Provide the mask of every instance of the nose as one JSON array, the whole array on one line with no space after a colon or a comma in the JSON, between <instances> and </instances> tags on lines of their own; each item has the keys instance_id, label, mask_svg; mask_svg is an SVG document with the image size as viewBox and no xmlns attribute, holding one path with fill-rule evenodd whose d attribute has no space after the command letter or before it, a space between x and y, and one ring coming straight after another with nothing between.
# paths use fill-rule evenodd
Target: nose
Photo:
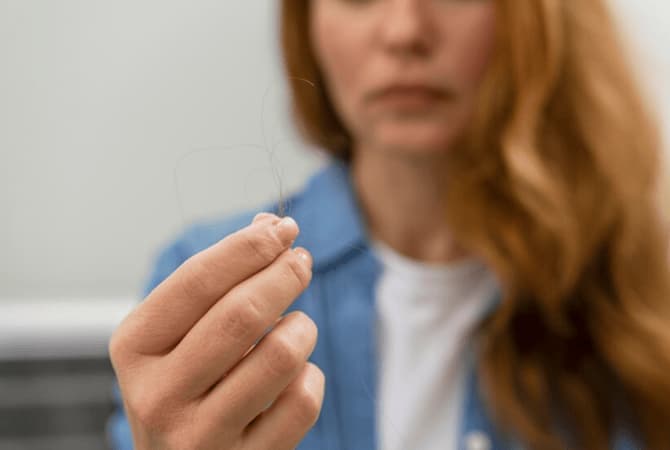
<instances>
[{"instance_id":1,"label":"nose","mask_svg":"<svg viewBox=\"0 0 670 450\"><path fill-rule=\"evenodd\" d=\"M387 50L399 56L425 56L431 50L431 34L430 15L425 0L386 0L380 24L379 35L380 41Z\"/></svg>"}]
</instances>

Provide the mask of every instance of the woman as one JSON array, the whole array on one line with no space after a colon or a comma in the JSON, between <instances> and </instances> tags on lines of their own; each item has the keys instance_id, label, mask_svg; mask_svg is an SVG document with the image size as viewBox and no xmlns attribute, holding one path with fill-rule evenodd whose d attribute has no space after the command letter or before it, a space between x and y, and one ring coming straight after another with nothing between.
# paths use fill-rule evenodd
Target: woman
<instances>
[{"instance_id":1,"label":"woman","mask_svg":"<svg viewBox=\"0 0 670 450\"><path fill-rule=\"evenodd\" d=\"M117 415L112 431L119 447L136 449L349 449L667 449L670 444L670 308L666 235L655 204L661 143L621 50L604 0L461 0L283 0L282 41L297 122L306 138L331 153L334 161L289 202L291 219L270 214L250 215L194 227L163 252L148 286L146 299L120 326L109 345L127 415Z\"/></svg>"}]
</instances>

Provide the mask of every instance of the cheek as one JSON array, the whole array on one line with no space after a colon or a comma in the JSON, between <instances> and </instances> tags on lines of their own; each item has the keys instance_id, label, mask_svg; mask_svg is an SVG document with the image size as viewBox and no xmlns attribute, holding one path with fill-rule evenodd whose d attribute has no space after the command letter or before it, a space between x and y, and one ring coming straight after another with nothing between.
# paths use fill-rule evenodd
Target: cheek
<instances>
[{"instance_id":1,"label":"cheek","mask_svg":"<svg viewBox=\"0 0 670 450\"><path fill-rule=\"evenodd\" d=\"M325 81L335 101L347 103L347 96L355 92L358 81L359 70L365 59L365 53L363 49L363 42L365 38L353 21L343 16L345 14L334 8L325 6L319 7L320 2L316 1L311 22L311 36L317 61L322 70Z\"/></svg>"},{"instance_id":2,"label":"cheek","mask_svg":"<svg viewBox=\"0 0 670 450\"><path fill-rule=\"evenodd\" d=\"M486 2L471 14L455 31L453 38L458 44L457 54L459 63L456 68L458 80L464 88L470 91L476 89L481 82L492 59L495 44L496 30L496 19L495 8L492 2Z\"/></svg>"}]
</instances>

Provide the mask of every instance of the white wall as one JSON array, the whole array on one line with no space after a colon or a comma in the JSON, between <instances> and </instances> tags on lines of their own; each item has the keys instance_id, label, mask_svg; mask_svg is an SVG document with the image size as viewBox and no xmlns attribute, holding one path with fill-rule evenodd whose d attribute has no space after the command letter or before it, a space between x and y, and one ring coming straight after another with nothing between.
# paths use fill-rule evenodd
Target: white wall
<instances>
[{"instance_id":1,"label":"white wall","mask_svg":"<svg viewBox=\"0 0 670 450\"><path fill-rule=\"evenodd\" d=\"M301 148L291 130L285 109L285 92L277 50L276 2L201 0L195 2L172 0L0 0L0 208L0 298L49 297L125 297L137 295L155 249L196 217L217 213L225 214L277 197L265 150L248 147L287 138L276 152L288 187L299 185L317 161Z\"/></svg>"},{"instance_id":2,"label":"white wall","mask_svg":"<svg viewBox=\"0 0 670 450\"><path fill-rule=\"evenodd\" d=\"M0 299L70 297L131 298L136 295L154 250L191 219L216 212L226 213L277 193L267 168L267 154L246 146L284 137L292 141L279 150L285 180L292 186L298 185L318 161L307 156L296 140L285 114L285 92L277 53L276 4L273 0L234 1L202 0L195 2L172 0L0 0L0 255ZM641 70L649 79L649 89L662 112L666 131L670 127L670 5L665 0L615 0L640 49ZM267 88L265 137L260 119ZM181 195L175 193L174 167ZM177 203L182 198L183 215ZM195 151L202 148L226 150Z\"/></svg>"},{"instance_id":3,"label":"white wall","mask_svg":"<svg viewBox=\"0 0 670 450\"><path fill-rule=\"evenodd\" d=\"M646 81L645 88L651 102L658 111L666 140L666 149L670 149L670 3L664 0L647 0L643 1L629 0L611 0L618 14L620 25L629 40L631 57L642 79Z\"/></svg>"}]
</instances>

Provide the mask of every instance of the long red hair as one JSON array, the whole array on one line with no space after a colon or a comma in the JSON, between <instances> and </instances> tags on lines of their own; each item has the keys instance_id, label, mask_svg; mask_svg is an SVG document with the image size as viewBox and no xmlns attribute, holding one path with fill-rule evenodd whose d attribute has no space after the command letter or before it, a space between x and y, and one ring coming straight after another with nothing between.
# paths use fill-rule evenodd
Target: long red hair
<instances>
[{"instance_id":1,"label":"long red hair","mask_svg":"<svg viewBox=\"0 0 670 450\"><path fill-rule=\"evenodd\" d=\"M558 432L580 448L596 450L609 448L610 438L625 425L647 449L670 449L670 277L667 235L658 205L662 148L659 130L642 94L605 0L496 0L499 23L495 58L480 91L479 107L458 151L450 151L444 215L457 240L487 261L502 281L503 299L496 311L480 326L480 369L486 394L499 423L523 439L534 449L558 449L565 445ZM308 0L282 0L281 35L286 69L292 89L294 118L306 139L345 160L350 159L351 137L334 111L310 45ZM317 87L307 89L301 78L313 81Z\"/></svg>"}]
</instances>

